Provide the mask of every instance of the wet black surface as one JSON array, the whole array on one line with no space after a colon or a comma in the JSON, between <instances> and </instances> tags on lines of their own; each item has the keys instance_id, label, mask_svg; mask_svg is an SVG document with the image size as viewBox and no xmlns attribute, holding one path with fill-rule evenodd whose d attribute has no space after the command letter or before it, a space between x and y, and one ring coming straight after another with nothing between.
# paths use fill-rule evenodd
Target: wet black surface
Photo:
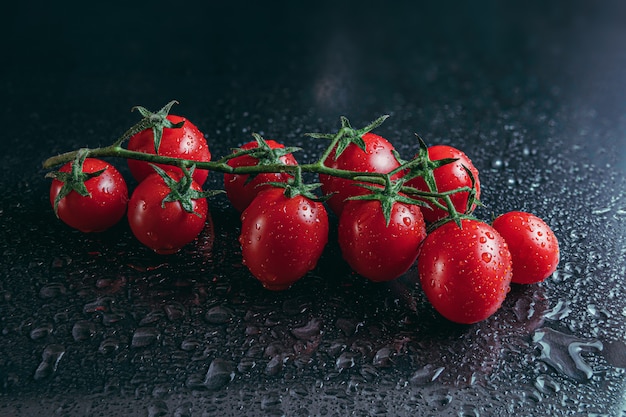
<instances>
[{"instance_id":1,"label":"wet black surface","mask_svg":"<svg viewBox=\"0 0 626 417\"><path fill-rule=\"evenodd\" d=\"M181 5L128 6L123 10L107 6L12 5L2 29L6 41L0 86L4 152L0 155L0 415L222 415L622 415L625 407L626 233L626 49L626 8L619 2L596 3L577 1L504 5L499 2L416 4L337 6L325 2L308 6L276 3L272 8L239 4L195 7ZM71 230L56 220L47 200L48 186L40 162L57 152L109 144L140 116L128 110L138 104L155 110L174 98L181 102L174 110L192 120L206 134L215 157L251 139L251 132L304 148L297 159L311 162L325 144L305 139L304 132L336 130L341 114L360 126L386 112L392 116L379 130L407 159L416 151L415 132L430 144L447 143L465 150L481 173L485 219L513 208L532 211L546 220L560 238L562 259L556 274L543 284L513 288L502 309L487 321L471 326L455 326L438 317L426 303L413 269L393 284L372 284L350 273L332 239L317 269L283 293L265 292L242 265L237 241L239 219L223 197L211 199L212 221L199 240L174 256L158 257L135 241L125 223L103 234L85 235ZM221 188L221 176L212 174L207 187ZM128 175L123 161L114 161Z\"/></svg>"}]
</instances>

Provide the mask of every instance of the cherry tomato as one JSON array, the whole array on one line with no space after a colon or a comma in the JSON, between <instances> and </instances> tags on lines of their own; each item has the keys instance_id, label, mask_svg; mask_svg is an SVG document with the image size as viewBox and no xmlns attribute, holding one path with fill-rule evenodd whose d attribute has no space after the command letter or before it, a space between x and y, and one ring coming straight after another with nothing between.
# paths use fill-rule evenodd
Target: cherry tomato
<instances>
[{"instance_id":1,"label":"cherry tomato","mask_svg":"<svg viewBox=\"0 0 626 417\"><path fill-rule=\"evenodd\" d=\"M471 187L472 183L471 178L463 167L464 166L468 168L474 177L476 190L476 199L480 198L480 184L478 171L465 153L453 147L445 145L436 145L428 148L428 153L430 160L435 161L450 158L459 159L456 161L436 168L433 173L438 192L445 192L464 187ZM451 195L451 200L458 213L465 213L468 201L469 192L459 192ZM430 223L444 218L448 215L447 211L441 209L437 207L428 208L424 207L422 210L425 220ZM424 191L430 190L422 177L417 177L408 181L405 185ZM439 201L445 206L443 200Z\"/></svg>"},{"instance_id":2,"label":"cherry tomato","mask_svg":"<svg viewBox=\"0 0 626 417\"><path fill-rule=\"evenodd\" d=\"M194 240L204 228L208 214L208 204L205 198L191 200L193 213L185 211L180 201L172 201L163 203L164 198L170 194L171 190L158 173L153 173L142 181L133 192L128 205L128 219L131 230L138 240L159 254L171 254L177 252L183 247ZM174 180L179 180L183 174L168 171L167 175ZM193 181L191 187L197 191L202 191L200 185Z\"/></svg>"},{"instance_id":3,"label":"cherry tomato","mask_svg":"<svg viewBox=\"0 0 626 417\"><path fill-rule=\"evenodd\" d=\"M487 224L476 220L462 219L462 229L453 221L445 223L430 233L423 242L418 258L418 270L422 288L433 307L444 317L454 322L468 324L481 321L489 317L499 309L509 290L512 274L512 266L511 255L504 239L497 231Z\"/></svg>"},{"instance_id":4,"label":"cherry tomato","mask_svg":"<svg viewBox=\"0 0 626 417\"><path fill-rule=\"evenodd\" d=\"M313 201L301 195L290 198L285 195L285 189L274 187L261 191L244 211L241 216L242 226L239 240L242 248L243 263L262 284L266 288L272 290L282 290L287 288L315 267L328 240L328 216L322 203Z\"/></svg>"},{"instance_id":5,"label":"cherry tomato","mask_svg":"<svg viewBox=\"0 0 626 417\"><path fill-rule=\"evenodd\" d=\"M512 282L522 284L530 284L543 281L556 270L560 257L558 241L554 233L542 219L532 214L519 211L513 211L501 215L495 219L492 225L502 236L507 243L512 256L513 272Z\"/></svg>"},{"instance_id":6,"label":"cherry tomato","mask_svg":"<svg viewBox=\"0 0 626 417\"><path fill-rule=\"evenodd\" d=\"M394 201L391 211L389 224L387 225L380 200L349 200L344 207L339 221L338 232L338 238L343 257L354 271L371 280L377 282L393 280L406 272L416 260L420 243L426 236L425 222L418 206Z\"/></svg>"},{"instance_id":7,"label":"cherry tomato","mask_svg":"<svg viewBox=\"0 0 626 417\"><path fill-rule=\"evenodd\" d=\"M292 175L285 173L262 173L255 175L251 180L250 175L244 174L230 174L226 173L224 176L224 184L226 193L228 198L235 209L241 212L245 209L259 192L269 186L261 184L269 182L287 182ZM254 166L258 164L258 159L248 155L244 155L231 159L227 162L231 167L250 166ZM280 162L286 165L298 165L292 153L279 157ZM257 148L260 145L255 141L250 141L239 148L245 150ZM281 149L285 146L273 140L264 141L273 149Z\"/></svg>"},{"instance_id":8,"label":"cherry tomato","mask_svg":"<svg viewBox=\"0 0 626 417\"><path fill-rule=\"evenodd\" d=\"M104 170L99 176L93 177L83 183L91 196L81 196L77 191L71 191L58 202L57 211L57 216L68 225L83 232L93 232L104 231L119 222L126 212L128 200L128 190L124 178L116 168L104 161L92 158L88 158L84 160L82 172L87 173L92 173ZM50 203L54 208L56 199L63 187L64 183L58 179L53 179L50 191ZM63 173L70 173L73 162L68 162L58 170Z\"/></svg>"},{"instance_id":9,"label":"cherry tomato","mask_svg":"<svg viewBox=\"0 0 626 417\"><path fill-rule=\"evenodd\" d=\"M173 157L205 162L210 161L211 155L206 139L200 130L186 118L174 115L168 115L167 119L174 124L184 122L181 128L164 128L158 154L162 156ZM127 146L129 150L151 154L155 153L154 135L152 129L146 129L132 136L129 141ZM155 172L148 162L129 159L128 165L134 178L139 182ZM196 169L193 178L200 185L204 184L208 176L208 170ZM155 164L164 170L174 172L181 172L180 168L163 164Z\"/></svg>"},{"instance_id":10,"label":"cherry tomato","mask_svg":"<svg viewBox=\"0 0 626 417\"><path fill-rule=\"evenodd\" d=\"M335 149L330 154L324 165L331 168L364 172L388 173L401 165L393 153L394 149L393 145L381 136L368 132L361 136L366 146L364 151L357 145L352 143L346 147L339 157L335 159ZM319 177L322 185L322 192L327 195L332 194L327 203L334 213L339 216L347 198L368 193L367 189L354 185L355 181L322 174ZM393 176L392 180L398 178L401 174Z\"/></svg>"}]
</instances>

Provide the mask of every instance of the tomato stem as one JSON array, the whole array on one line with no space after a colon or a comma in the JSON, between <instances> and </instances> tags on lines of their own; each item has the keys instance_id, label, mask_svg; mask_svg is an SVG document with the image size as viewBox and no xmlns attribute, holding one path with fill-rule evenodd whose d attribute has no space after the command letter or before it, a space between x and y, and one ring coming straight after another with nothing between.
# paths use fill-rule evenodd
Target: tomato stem
<instances>
[{"instance_id":1,"label":"tomato stem","mask_svg":"<svg viewBox=\"0 0 626 417\"><path fill-rule=\"evenodd\" d=\"M401 193L427 201L431 205L447 211L450 215L448 219L458 220L459 216L450 199L450 195L459 192L468 192L470 197L467 205L475 203L475 187L465 187L445 192L439 192L433 184L432 172L435 168L454 161L453 159L431 161L428 157L426 143L417 135L420 146L420 153L410 161L402 162L396 154L401 166L389 173L372 173L331 168L324 163L334 153L333 157L337 158L349 144L364 146L361 136L380 126L389 116L383 115L360 130L353 128L347 118L342 116L340 129L334 134L311 133L305 134L313 138L330 139L330 143L316 162L297 165L287 165L280 162L280 156L300 150L294 147L282 149L280 154L270 149L260 135L253 135L259 144L259 148L247 149L235 149L233 153L213 161L196 161L129 150L122 146L130 137L146 129L152 129L157 137L164 127L179 128L183 124L172 124L166 118L170 109L177 101L171 101L155 114L139 106L133 107L143 115L142 119L126 131L110 145L91 149L83 148L50 157L43 162L43 168L48 169L69 162L90 157L100 158L112 157L145 161L154 164L174 165L186 169L193 167L220 173L239 174L252 174L285 172L296 176L301 180L302 172L321 174L382 186L389 190L393 188L394 192ZM258 155L258 152L270 152L267 163L234 167L228 164L231 159L246 155ZM430 191L424 191L404 185L407 180L421 175L429 184ZM403 181L392 188L390 182L391 176L399 172L406 172Z\"/></svg>"}]
</instances>

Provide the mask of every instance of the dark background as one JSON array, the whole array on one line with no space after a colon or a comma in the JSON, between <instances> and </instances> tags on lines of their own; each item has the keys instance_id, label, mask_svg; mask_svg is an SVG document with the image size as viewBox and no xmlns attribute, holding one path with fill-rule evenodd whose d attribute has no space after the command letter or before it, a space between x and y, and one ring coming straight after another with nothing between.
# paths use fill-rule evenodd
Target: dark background
<instances>
[{"instance_id":1,"label":"dark background","mask_svg":"<svg viewBox=\"0 0 626 417\"><path fill-rule=\"evenodd\" d=\"M0 415L194 415L537 415L624 414L625 327L626 107L626 5L620 1L504 2L328 2L83 3L17 2L3 9L0 122L3 148L0 161ZM155 110L174 98L180 102L172 112L187 116L205 133L215 158L250 140L252 131L304 149L297 159L311 162L325 145L305 138L305 132L335 131L343 114L359 127L383 114L392 115L377 132L390 140L407 159L416 151L415 132L429 144L446 143L465 150L481 173L484 207L477 213L485 219L508 210L523 209L544 217L560 238L562 260L556 274L543 284L514 287L503 308L489 320L473 326L454 326L437 316L426 303L412 270L395 283L374 285L350 273L331 241L317 269L282 294L265 292L241 265L238 243L238 216L222 196L211 201L213 223L198 241L172 257L157 257L135 241L124 223L103 234L83 235L56 221L47 199L49 184L40 163L50 155L82 147L106 146L140 118L130 107L140 105ZM221 176L214 174L206 188L221 188ZM128 176L124 160L115 163Z\"/></svg>"}]
</instances>

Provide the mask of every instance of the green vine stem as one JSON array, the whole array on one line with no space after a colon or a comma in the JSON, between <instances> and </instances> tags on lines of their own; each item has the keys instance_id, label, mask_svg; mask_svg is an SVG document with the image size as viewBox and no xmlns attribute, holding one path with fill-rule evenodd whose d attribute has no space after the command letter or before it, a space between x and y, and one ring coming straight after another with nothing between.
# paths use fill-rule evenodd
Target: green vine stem
<instances>
[{"instance_id":1,"label":"green vine stem","mask_svg":"<svg viewBox=\"0 0 626 417\"><path fill-rule=\"evenodd\" d=\"M388 116L382 116L371 123L363 129L353 129L346 117L341 118L342 125L337 134L307 134L311 137L316 138L330 139L330 143L317 162L294 165L286 165L281 163L233 167L227 163L232 159L258 151L257 149L237 150L231 154L214 161L197 161L140 152L130 150L122 146L131 136L146 129L162 128L163 121L169 108L177 101L173 101L164 106L158 113L142 112L143 118L125 132L109 146L94 148L83 148L50 157L43 162L43 169L49 169L76 160L79 153L83 157L104 158L109 157L140 160L155 164L175 165L187 170L193 166L197 169L203 169L215 172L235 174L251 174L285 172L293 174L308 173L322 174L381 185L389 183L389 177L399 171L413 170L417 167L422 170L433 169L425 162L415 159L405 162L401 161L401 166L391 173L370 173L332 168L325 165L327 159L335 148L347 147L347 140L359 139L362 134L380 126ZM457 192L472 192L467 186L449 192L425 191L403 185L398 191L427 201L431 204L448 211L453 217L457 214L450 200L450 195ZM425 146L421 141L420 146ZM181 126L171 126L176 128Z\"/></svg>"}]
</instances>

